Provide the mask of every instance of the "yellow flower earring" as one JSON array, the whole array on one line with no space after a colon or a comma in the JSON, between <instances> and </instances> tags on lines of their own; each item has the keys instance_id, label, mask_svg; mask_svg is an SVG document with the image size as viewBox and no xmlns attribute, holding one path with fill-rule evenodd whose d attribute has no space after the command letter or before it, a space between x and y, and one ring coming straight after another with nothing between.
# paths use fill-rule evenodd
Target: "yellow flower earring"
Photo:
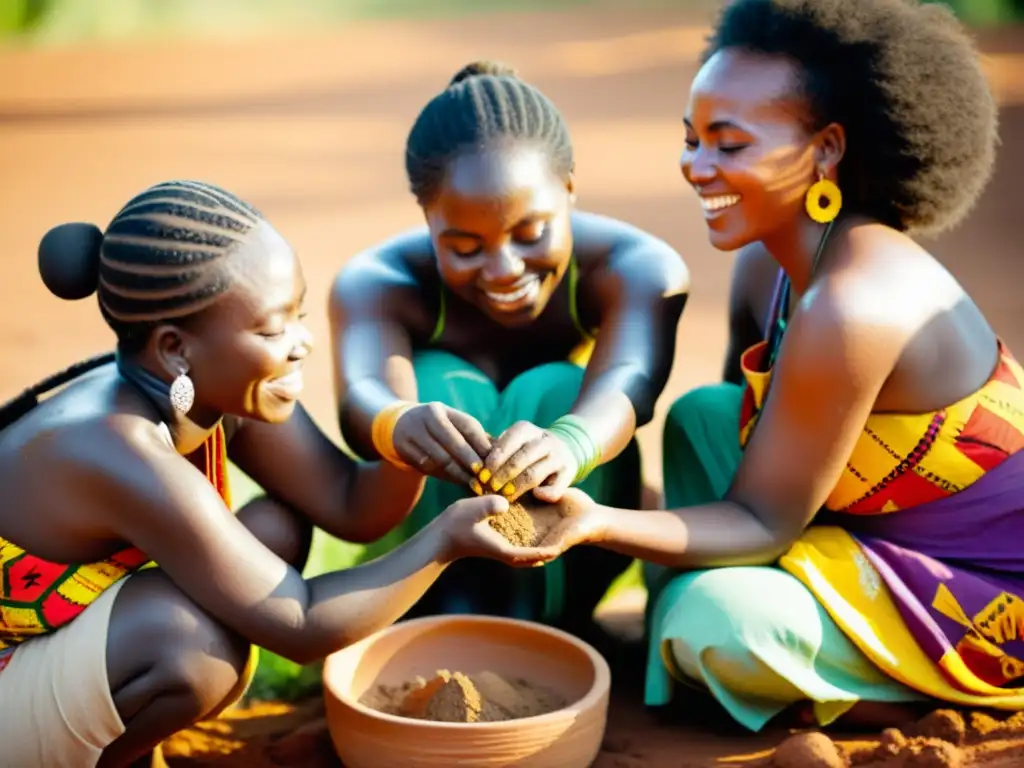
<instances>
[{"instance_id":1,"label":"yellow flower earring","mask_svg":"<svg viewBox=\"0 0 1024 768\"><path fill-rule=\"evenodd\" d=\"M839 214L842 204L842 195L838 186L833 182L820 173L819 180L808 189L805 199L805 208L810 218L816 222L826 224L834 220Z\"/></svg>"}]
</instances>

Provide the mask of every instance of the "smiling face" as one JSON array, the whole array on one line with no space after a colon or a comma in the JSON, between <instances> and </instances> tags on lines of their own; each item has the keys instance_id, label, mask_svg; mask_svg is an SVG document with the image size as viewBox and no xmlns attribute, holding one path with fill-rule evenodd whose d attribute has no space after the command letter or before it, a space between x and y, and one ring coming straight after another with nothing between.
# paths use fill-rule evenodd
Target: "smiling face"
<instances>
[{"instance_id":1,"label":"smiling face","mask_svg":"<svg viewBox=\"0 0 1024 768\"><path fill-rule=\"evenodd\" d=\"M231 256L233 269L238 277L233 286L209 308L198 315L185 329L184 344L196 394L196 405L216 413L231 414L269 422L282 422L291 416L303 387L303 362L311 350L312 339L303 322L306 285L299 261L286 241L267 223L261 222Z\"/></svg>"},{"instance_id":2,"label":"smiling face","mask_svg":"<svg viewBox=\"0 0 1024 768\"><path fill-rule=\"evenodd\" d=\"M550 159L541 151L524 144L506 144L472 153L465 153L452 160L439 193L424 209L442 280L452 291L502 325L514 327L532 322L542 313L566 271L572 252L571 210L574 198L571 179L562 179L552 172Z\"/></svg>"},{"instance_id":3,"label":"smiling face","mask_svg":"<svg viewBox=\"0 0 1024 768\"><path fill-rule=\"evenodd\" d=\"M817 174L815 134L808 129L809 117L804 102L799 96L797 67L786 58L727 49L716 52L703 66L694 81L685 117L686 146L681 158L682 173L700 197L712 245L721 250L734 250L752 242L764 241L781 228L790 227L797 218L804 216L804 196Z\"/></svg>"}]
</instances>

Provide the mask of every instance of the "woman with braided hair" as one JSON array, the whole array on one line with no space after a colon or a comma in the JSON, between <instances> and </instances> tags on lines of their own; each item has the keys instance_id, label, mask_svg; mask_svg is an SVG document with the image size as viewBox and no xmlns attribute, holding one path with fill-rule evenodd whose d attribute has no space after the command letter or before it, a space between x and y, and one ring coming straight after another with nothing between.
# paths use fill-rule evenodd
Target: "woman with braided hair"
<instances>
[{"instance_id":1,"label":"woman with braided hair","mask_svg":"<svg viewBox=\"0 0 1024 768\"><path fill-rule=\"evenodd\" d=\"M175 731L218 711L240 696L253 669L251 643L301 663L318 659L395 621L454 559L465 556L493 557L515 566L520 555L483 520L508 505L500 496L462 500L394 553L360 567L307 580L300 576L314 524L344 540L374 541L405 516L421 491L422 480L385 462L357 465L322 434L297 401L311 339L302 322L306 282L292 249L256 210L229 193L203 182L177 181L158 184L131 199L104 231L89 224L62 224L45 235L38 251L43 282L62 299L82 299L97 290L101 312L117 337L117 352L74 367L27 391L0 411L0 482L7 491L0 522L0 765L64 768L129 765ZM232 516L225 469L229 457L268 492Z\"/></svg>"},{"instance_id":2,"label":"woman with braided hair","mask_svg":"<svg viewBox=\"0 0 1024 768\"><path fill-rule=\"evenodd\" d=\"M724 383L686 393L672 408L666 421L664 463L667 511L619 511L576 498L581 513L566 524L556 550L586 541L651 562L647 702L661 705L671 698L673 680L705 688L743 725L755 731L784 711L823 726L842 718L876 726L938 702L1013 710L1024 709L1024 372L962 285L911 236L951 228L970 210L991 175L998 115L973 42L946 7L916 0L734 0L724 7L686 105L682 174L701 198L711 243L721 250L743 249L736 272L729 379L739 370L745 384Z\"/></svg>"},{"instance_id":3,"label":"woman with braided hair","mask_svg":"<svg viewBox=\"0 0 1024 768\"><path fill-rule=\"evenodd\" d=\"M679 256L662 241L623 222L574 210L573 148L564 119L543 93L499 64L480 62L466 66L422 109L408 136L405 158L410 187L425 216L427 225L362 252L344 267L336 280L331 307L341 426L346 442L359 453L430 475L422 498L403 527L367 551L368 556L410 536L456 499L472 493L495 492L514 500L530 493L542 502L553 503L573 484L609 504L638 506L642 478L634 431L649 421L672 365L677 326L688 292L688 273ZM542 618L573 631L587 631L595 605L631 559L584 547L544 571L512 572L490 563L465 562L446 573L416 611L473 611Z\"/></svg>"}]
</instances>

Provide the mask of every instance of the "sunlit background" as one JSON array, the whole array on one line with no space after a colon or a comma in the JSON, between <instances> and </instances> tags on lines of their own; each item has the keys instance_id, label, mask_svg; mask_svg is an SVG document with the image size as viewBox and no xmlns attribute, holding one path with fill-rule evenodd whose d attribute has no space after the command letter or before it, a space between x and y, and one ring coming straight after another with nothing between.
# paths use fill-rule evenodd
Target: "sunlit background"
<instances>
[{"instance_id":1,"label":"sunlit background","mask_svg":"<svg viewBox=\"0 0 1024 768\"><path fill-rule=\"evenodd\" d=\"M70 304L51 297L37 277L35 257L39 237L52 225L74 219L104 225L126 199L158 180L188 177L214 181L256 204L297 248L310 284L310 326L321 344L308 367L307 406L324 429L336 439L325 305L330 279L352 253L422 219L405 185L401 155L406 133L418 110L464 63L479 58L500 59L543 89L564 112L575 140L581 207L630 220L669 241L683 254L693 274L693 295L681 325L674 373L654 423L640 431L646 476L651 488L660 488L660 427L665 408L682 390L717 379L726 336L725 303L732 258L708 246L699 207L680 177L676 161L682 144L681 111L707 25L719 3L711 0L0 0L0 248L4 266L0 283L0 398L6 398L57 369L111 347L113 340L92 299ZM996 178L967 223L929 245L972 292L1011 347L1024 351L1021 290L1024 274L1018 243L1024 205L1018 183L1024 174L1024 39L1024 0L956 0L955 11L976 28L989 76L1002 108L1002 141ZM346 546L320 537L309 572L347 564ZM240 479L240 502L256 490Z\"/></svg>"}]
</instances>

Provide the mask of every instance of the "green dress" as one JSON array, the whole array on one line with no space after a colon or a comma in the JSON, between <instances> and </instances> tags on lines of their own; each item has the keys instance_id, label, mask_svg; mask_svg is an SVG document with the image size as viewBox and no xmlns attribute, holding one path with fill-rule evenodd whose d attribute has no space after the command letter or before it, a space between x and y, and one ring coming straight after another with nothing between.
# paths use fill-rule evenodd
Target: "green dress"
<instances>
[{"instance_id":1,"label":"green dress","mask_svg":"<svg viewBox=\"0 0 1024 768\"><path fill-rule=\"evenodd\" d=\"M586 621L615 578L633 562L629 558L594 547L577 547L543 568L513 569L496 562L476 559L453 563L410 615L460 612L505 615L570 626ZM475 417L489 434L498 435L521 419L545 428L569 411L578 395L595 338L579 321L576 298L578 271L575 259L571 260L567 275L570 314L582 340L566 360L539 365L518 375L501 390L480 369L460 357L434 347L444 333L446 314L445 294L442 288L440 313L428 348L414 352L412 361L421 402L439 402ZM638 507L642 482L639 450L635 438L619 456L597 468L577 486L599 503L628 508ZM473 493L467 487L428 477L422 497L404 523L364 550L358 561L372 560L399 545L456 501Z\"/></svg>"}]
</instances>

